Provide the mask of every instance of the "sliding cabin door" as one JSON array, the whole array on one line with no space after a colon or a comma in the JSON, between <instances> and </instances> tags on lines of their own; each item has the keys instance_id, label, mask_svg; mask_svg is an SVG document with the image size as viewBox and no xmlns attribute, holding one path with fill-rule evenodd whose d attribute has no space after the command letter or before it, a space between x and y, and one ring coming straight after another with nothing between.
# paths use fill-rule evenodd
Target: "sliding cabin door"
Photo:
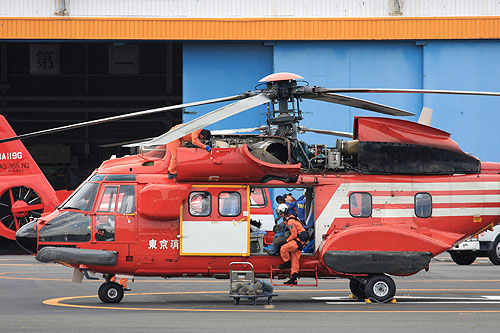
<instances>
[{"instance_id":1,"label":"sliding cabin door","mask_svg":"<svg viewBox=\"0 0 500 333\"><path fill-rule=\"evenodd\" d=\"M250 233L249 224L250 218L248 197L249 187L245 185L239 186L230 185L226 186L194 185L190 193L187 202L182 206L181 227L181 255L228 255L245 256L249 255L249 237Z\"/></svg>"}]
</instances>

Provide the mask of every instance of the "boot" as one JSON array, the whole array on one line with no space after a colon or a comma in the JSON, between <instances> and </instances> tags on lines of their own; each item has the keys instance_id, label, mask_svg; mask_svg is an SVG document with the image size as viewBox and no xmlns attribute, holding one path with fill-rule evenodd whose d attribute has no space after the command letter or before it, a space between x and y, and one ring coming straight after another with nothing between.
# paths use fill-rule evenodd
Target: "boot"
<instances>
[{"instance_id":1,"label":"boot","mask_svg":"<svg viewBox=\"0 0 500 333\"><path fill-rule=\"evenodd\" d=\"M278 266L279 269L289 269L291 266L291 262L289 261L287 261L279 265Z\"/></svg>"},{"instance_id":2,"label":"boot","mask_svg":"<svg viewBox=\"0 0 500 333\"><path fill-rule=\"evenodd\" d=\"M299 276L298 273L294 273L288 281L284 282L285 285L297 285L297 280Z\"/></svg>"}]
</instances>

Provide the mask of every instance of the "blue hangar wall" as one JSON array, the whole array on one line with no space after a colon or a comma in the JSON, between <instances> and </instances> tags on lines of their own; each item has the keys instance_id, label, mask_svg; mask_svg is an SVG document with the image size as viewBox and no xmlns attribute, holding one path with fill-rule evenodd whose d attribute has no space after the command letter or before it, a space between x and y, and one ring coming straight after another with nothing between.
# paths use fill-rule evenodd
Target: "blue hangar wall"
<instances>
[{"instance_id":1,"label":"blue hangar wall","mask_svg":"<svg viewBox=\"0 0 500 333\"><path fill-rule=\"evenodd\" d=\"M415 42L333 41L317 42L279 42L273 43L251 42L218 43L210 42L191 42L183 44L183 101L188 102L231 95L254 89L260 79L270 73L286 71L301 75L311 85L330 87L413 88L465 90L500 91L500 41L421 41ZM352 94L352 96L401 108L418 114L407 119L416 121L423 106L434 109L432 126L451 133L453 138L463 150L486 161L500 161L500 97L495 97L419 94ZM352 131L353 116L386 116L354 108L317 101L304 101L301 105L304 115L303 125L311 128ZM238 128L252 127L265 124L265 105L229 118L211 126L210 129ZM322 143L334 147L336 138L328 136L307 133L300 137L309 143ZM187 110L194 113L183 114L185 122L216 108L216 106L206 106Z\"/></svg>"}]
</instances>

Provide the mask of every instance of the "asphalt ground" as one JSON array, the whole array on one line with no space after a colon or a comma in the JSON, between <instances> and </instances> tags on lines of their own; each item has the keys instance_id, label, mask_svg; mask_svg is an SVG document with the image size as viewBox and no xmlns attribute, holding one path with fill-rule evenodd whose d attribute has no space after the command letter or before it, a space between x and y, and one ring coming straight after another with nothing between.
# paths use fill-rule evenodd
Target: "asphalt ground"
<instances>
[{"instance_id":1,"label":"asphalt ground","mask_svg":"<svg viewBox=\"0 0 500 333\"><path fill-rule=\"evenodd\" d=\"M97 296L97 290L102 281L84 280L82 284L71 283L72 269L56 264L41 264L29 255L0 255L0 332L32 331L43 332L93 331L120 332L156 331L179 332L283 332L360 331L383 332L455 332L473 329L489 332L497 331L500 326L500 266L494 266L486 259L478 258L472 266L459 266L450 261L449 255L445 254L432 260L429 272L422 272L410 277L394 277L397 286L396 303L376 304L350 299L348 279L320 280L319 287L274 287L278 296L273 298L271 306L267 305L267 298L259 298L255 306L243 298L237 306L229 295L229 281L200 278L179 278L165 279L153 277L140 277L129 283L130 289L120 304L102 304ZM302 283L311 281L302 278Z\"/></svg>"}]
</instances>

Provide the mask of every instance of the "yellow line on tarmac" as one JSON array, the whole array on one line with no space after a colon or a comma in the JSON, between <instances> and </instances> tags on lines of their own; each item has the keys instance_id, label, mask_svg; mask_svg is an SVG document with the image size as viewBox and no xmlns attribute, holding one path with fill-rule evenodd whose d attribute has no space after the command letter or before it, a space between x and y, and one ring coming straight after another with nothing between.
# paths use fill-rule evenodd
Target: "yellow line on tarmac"
<instances>
[{"instance_id":1,"label":"yellow line on tarmac","mask_svg":"<svg viewBox=\"0 0 500 333\"><path fill-rule=\"evenodd\" d=\"M45 300L43 304L55 306L90 309L109 310L149 311L161 311L184 312L240 312L245 313L249 312L256 313L274 312L281 313L354 313L440 313L500 313L500 310L374 310L370 309L358 310L279 310L275 308L257 309L203 309L181 308L149 308L127 307L110 306L106 305L101 306L81 305L60 303L64 301L97 297L95 296L74 296L72 297L64 297ZM227 293L227 291L197 291L195 292L174 292L152 293L139 293L127 294L127 296L154 295L195 294L208 294ZM295 290L298 291L306 291L304 290Z\"/></svg>"},{"instance_id":2,"label":"yellow line on tarmac","mask_svg":"<svg viewBox=\"0 0 500 333\"><path fill-rule=\"evenodd\" d=\"M0 258L0 261L28 261L28 260L32 261L35 259L31 257L29 258L8 258L10 259L4 258Z\"/></svg>"},{"instance_id":3,"label":"yellow line on tarmac","mask_svg":"<svg viewBox=\"0 0 500 333\"><path fill-rule=\"evenodd\" d=\"M500 282L500 279L466 279L462 280L452 279L442 279L434 280L430 279L414 280L401 280L397 279L396 284L407 283L427 283L431 282L438 283L469 283L492 282ZM178 278L170 279L152 280L151 279L145 280L137 279L132 283L205 283L227 284L229 280L216 280L214 279L194 280ZM20 277L4 276L7 274L24 274L26 273L14 272L1 272L0 275L0 279L25 280L36 280L69 281L72 279L36 278L38 277ZM422 291L435 290L449 290L472 291L482 291L486 290L495 291L498 289L418 289L398 288L398 290L418 290ZM341 278L333 280L321 280L321 284L332 283L346 283L348 279ZM93 280L88 280L88 282L93 282Z\"/></svg>"},{"instance_id":4,"label":"yellow line on tarmac","mask_svg":"<svg viewBox=\"0 0 500 333\"><path fill-rule=\"evenodd\" d=\"M37 278L19 277L14 277L0 276L0 279L17 280L31 280L50 281L65 281L70 282L73 280L67 279L63 279L45 278Z\"/></svg>"},{"instance_id":5,"label":"yellow line on tarmac","mask_svg":"<svg viewBox=\"0 0 500 333\"><path fill-rule=\"evenodd\" d=\"M44 266L44 264L0 264L0 266L19 266L26 267L35 266L37 267Z\"/></svg>"}]
</instances>

